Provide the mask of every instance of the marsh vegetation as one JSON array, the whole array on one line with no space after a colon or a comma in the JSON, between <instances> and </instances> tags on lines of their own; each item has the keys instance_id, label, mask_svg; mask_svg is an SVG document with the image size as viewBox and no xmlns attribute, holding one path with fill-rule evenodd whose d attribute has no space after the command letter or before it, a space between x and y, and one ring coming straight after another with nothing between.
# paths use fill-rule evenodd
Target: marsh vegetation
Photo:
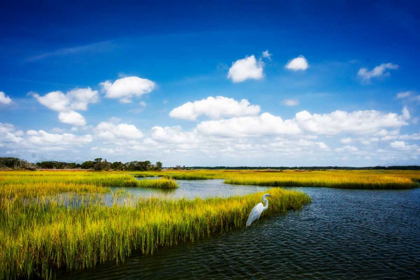
<instances>
[{"instance_id":1,"label":"marsh vegetation","mask_svg":"<svg viewBox=\"0 0 420 280\"><path fill-rule=\"evenodd\" d=\"M329 170L321 171L299 170L289 170L285 171L273 170L195 170L182 171L170 170L163 172L150 172L142 173L151 176L163 176L167 178L188 180L207 179L224 179L226 184L243 185L252 185L277 187L300 186L345 188L366 189L404 189L417 187L420 180L420 171L373 170Z\"/></svg>"},{"instance_id":2,"label":"marsh vegetation","mask_svg":"<svg viewBox=\"0 0 420 280\"><path fill-rule=\"evenodd\" d=\"M191 241L218 232L225 232L235 227L243 227L252 207L261 200L262 193L224 198L190 199L141 198L131 196L124 191L124 186L149 187L174 187L173 180L165 178L153 180L136 180L133 175L107 172L44 172L0 172L0 278L11 279L22 277L29 278L36 275L47 279L51 278L55 269L73 270L90 267L107 261L122 262L136 250L145 254L153 253L158 247L175 245L180 242ZM278 188L268 191L277 198L272 201L269 210L263 213L265 217L301 208L312 200L303 192L285 190ZM112 193L115 198L113 205L104 204L103 196L110 190L109 186L121 187L121 192Z\"/></svg>"},{"instance_id":3,"label":"marsh vegetation","mask_svg":"<svg viewBox=\"0 0 420 280\"><path fill-rule=\"evenodd\" d=\"M270 216L301 208L312 200L303 192L274 188L253 194L238 195L230 197L217 197L188 199L184 198L152 197L147 198L131 195L124 187L170 189L178 188L175 180L200 180L223 179L225 183L234 185L287 186L304 186L347 188L400 189L417 187L420 179L420 171L385 171L381 170L347 171L309 171L295 170L283 171L261 170L166 170L168 171L122 172L61 171L0 171L0 278L11 279L22 277L28 278L37 275L47 279L51 278L55 269L74 270L90 267L107 261L122 262L135 251L148 254L163 246L172 246L180 242L191 241L216 233L225 232L237 227L243 227L250 211L261 199L262 194L268 192L276 198L270 201L270 206L263 216ZM106 203L104 197L112 195L111 203ZM151 177L157 177L138 180L136 177Z\"/></svg>"}]
</instances>

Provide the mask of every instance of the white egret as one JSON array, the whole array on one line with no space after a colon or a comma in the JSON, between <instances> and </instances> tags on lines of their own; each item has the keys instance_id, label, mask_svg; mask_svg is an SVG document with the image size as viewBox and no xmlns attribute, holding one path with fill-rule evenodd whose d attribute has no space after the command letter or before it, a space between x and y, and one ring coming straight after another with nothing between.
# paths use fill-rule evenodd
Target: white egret
<instances>
[{"instance_id":1,"label":"white egret","mask_svg":"<svg viewBox=\"0 0 420 280\"><path fill-rule=\"evenodd\" d=\"M261 202L256 205L252 210L246 223L246 227L250 226L255 220L259 219L261 215L264 210L268 209L268 202L266 198L267 197L274 198L269 194L267 193L262 196L262 200L266 203L265 207Z\"/></svg>"}]
</instances>

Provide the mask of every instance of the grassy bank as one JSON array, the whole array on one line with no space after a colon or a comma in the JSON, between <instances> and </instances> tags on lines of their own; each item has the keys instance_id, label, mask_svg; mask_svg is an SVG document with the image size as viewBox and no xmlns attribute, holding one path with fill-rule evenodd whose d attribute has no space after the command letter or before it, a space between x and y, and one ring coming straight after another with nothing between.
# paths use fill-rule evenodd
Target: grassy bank
<instances>
[{"instance_id":1,"label":"grassy bank","mask_svg":"<svg viewBox=\"0 0 420 280\"><path fill-rule=\"evenodd\" d=\"M17 193L30 195L30 192L34 192L38 191L42 194L52 194L66 192L80 192L84 189L84 192L97 192L101 193L110 191L103 187L126 187L171 188L177 187L176 182L172 180L165 179L155 180L138 180L133 176L127 173L115 172L99 172L77 171L39 171L35 172L25 171L0 171L0 193ZM11 190L20 190L20 192L16 191ZM79 187L84 185L84 188Z\"/></svg>"},{"instance_id":2,"label":"grassy bank","mask_svg":"<svg viewBox=\"0 0 420 280\"><path fill-rule=\"evenodd\" d=\"M135 250L139 250L145 254L150 253L162 246L170 246L185 241L193 241L198 238L217 232L224 232L236 227L243 227L250 211L254 205L261 201L262 193L252 195L224 198L185 200L136 199L128 197L124 204L117 204L106 206L100 203L79 203L77 207L70 207L59 200L50 201L37 197L37 203L26 203L20 198L8 199L0 198L0 278L30 277L35 274L49 279L53 268L63 268L70 270L89 267L107 261L121 262ZM310 202L310 198L304 193L279 189L268 190L275 198L270 203L270 207L262 216L267 216L283 213L290 209L299 209L305 204ZM87 194L80 199L87 201L92 200Z\"/></svg>"},{"instance_id":3,"label":"grassy bank","mask_svg":"<svg viewBox=\"0 0 420 280\"><path fill-rule=\"evenodd\" d=\"M170 178L176 178L185 179L189 178L212 179L224 179L226 184L245 185L254 185L280 187L285 186L304 186L343 188L368 189L404 189L417 187L420 180L420 171L364 170L335 170L315 171L293 170L282 171L270 170L198 170L179 171L172 170L163 172L149 173L154 176L157 174Z\"/></svg>"},{"instance_id":4,"label":"grassy bank","mask_svg":"<svg viewBox=\"0 0 420 280\"><path fill-rule=\"evenodd\" d=\"M159 179L143 180L139 180L137 184L139 186L137 187L150 188L155 188L170 189L177 188L178 186L176 182L174 180L165 178L161 178Z\"/></svg>"}]
</instances>

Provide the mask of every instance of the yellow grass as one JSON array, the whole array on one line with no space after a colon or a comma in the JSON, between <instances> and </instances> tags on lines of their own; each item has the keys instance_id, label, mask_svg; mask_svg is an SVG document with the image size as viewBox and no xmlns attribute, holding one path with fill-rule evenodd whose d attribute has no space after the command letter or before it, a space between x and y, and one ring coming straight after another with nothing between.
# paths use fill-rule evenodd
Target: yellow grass
<instances>
[{"instance_id":1,"label":"yellow grass","mask_svg":"<svg viewBox=\"0 0 420 280\"><path fill-rule=\"evenodd\" d=\"M124 261L135 249L145 254L150 253L162 246L169 246L186 241L191 241L216 232L225 232L235 227L244 227L248 215L253 206L260 202L262 193L226 198L197 199L191 200L184 199L172 200L154 198L148 199L130 197L122 191L114 194L115 198L113 205L105 205L102 193L108 191L113 182L119 182L120 186L127 182L131 184L127 174L82 172L0 172L0 279L14 279L20 277L29 278L35 275L48 279L52 277L53 268L57 268L70 270L91 267L98 263L108 261ZM270 200L270 207L262 216L267 216L283 213L290 209L297 210L310 201L310 197L302 192L288 191L277 188L266 191L276 198Z\"/></svg>"},{"instance_id":2,"label":"yellow grass","mask_svg":"<svg viewBox=\"0 0 420 280\"><path fill-rule=\"evenodd\" d=\"M199 178L202 179L225 179L225 183L240 185L282 186L304 186L347 188L386 189L400 189L417 187L420 180L420 171L401 171L367 170L338 170L316 171L289 170L285 171L253 170L201 170L179 171L172 170L163 172L152 172L142 173L151 176L162 176L170 178L179 179Z\"/></svg>"}]
</instances>

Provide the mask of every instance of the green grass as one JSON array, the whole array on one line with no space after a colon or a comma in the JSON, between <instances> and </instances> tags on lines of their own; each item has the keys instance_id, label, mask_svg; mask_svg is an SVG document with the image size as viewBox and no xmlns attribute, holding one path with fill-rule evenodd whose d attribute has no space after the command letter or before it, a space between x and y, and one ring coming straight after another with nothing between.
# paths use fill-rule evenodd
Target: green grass
<instances>
[{"instance_id":1,"label":"green grass","mask_svg":"<svg viewBox=\"0 0 420 280\"><path fill-rule=\"evenodd\" d=\"M415 188L419 186L420 178L420 171L366 170L337 170L315 171L289 170L285 171L267 170L196 170L181 171L172 170L168 171L155 173L169 178L182 179L224 179L226 184L243 185L253 185L279 187L292 186L301 186L342 188L363 189L402 189ZM153 172L148 174L153 176Z\"/></svg>"},{"instance_id":2,"label":"green grass","mask_svg":"<svg viewBox=\"0 0 420 280\"><path fill-rule=\"evenodd\" d=\"M139 180L137 184L138 187L149 188L154 188L171 189L176 188L178 187L177 183L173 180L172 179L160 178L162 179Z\"/></svg>"},{"instance_id":3,"label":"green grass","mask_svg":"<svg viewBox=\"0 0 420 280\"><path fill-rule=\"evenodd\" d=\"M38 197L35 204L19 199L0 199L0 278L13 279L19 277L29 278L34 275L50 279L54 267L69 270L91 267L98 263L109 261L122 262L136 250L148 255L163 246L171 246L180 242L191 241L218 232L226 232L235 227L244 227L248 215L253 206L260 202L263 193L249 195L226 198L220 198L185 200L140 199L126 198L125 204L117 204L106 206L98 202L97 195L93 198L88 195L78 198L89 203L80 203L78 207L69 207L58 199L52 201ZM268 216L284 213L288 210L295 210L310 202L310 196L300 192L277 189L267 191L277 199L270 200L270 207L262 216ZM93 199L97 203L90 203Z\"/></svg>"}]
</instances>

